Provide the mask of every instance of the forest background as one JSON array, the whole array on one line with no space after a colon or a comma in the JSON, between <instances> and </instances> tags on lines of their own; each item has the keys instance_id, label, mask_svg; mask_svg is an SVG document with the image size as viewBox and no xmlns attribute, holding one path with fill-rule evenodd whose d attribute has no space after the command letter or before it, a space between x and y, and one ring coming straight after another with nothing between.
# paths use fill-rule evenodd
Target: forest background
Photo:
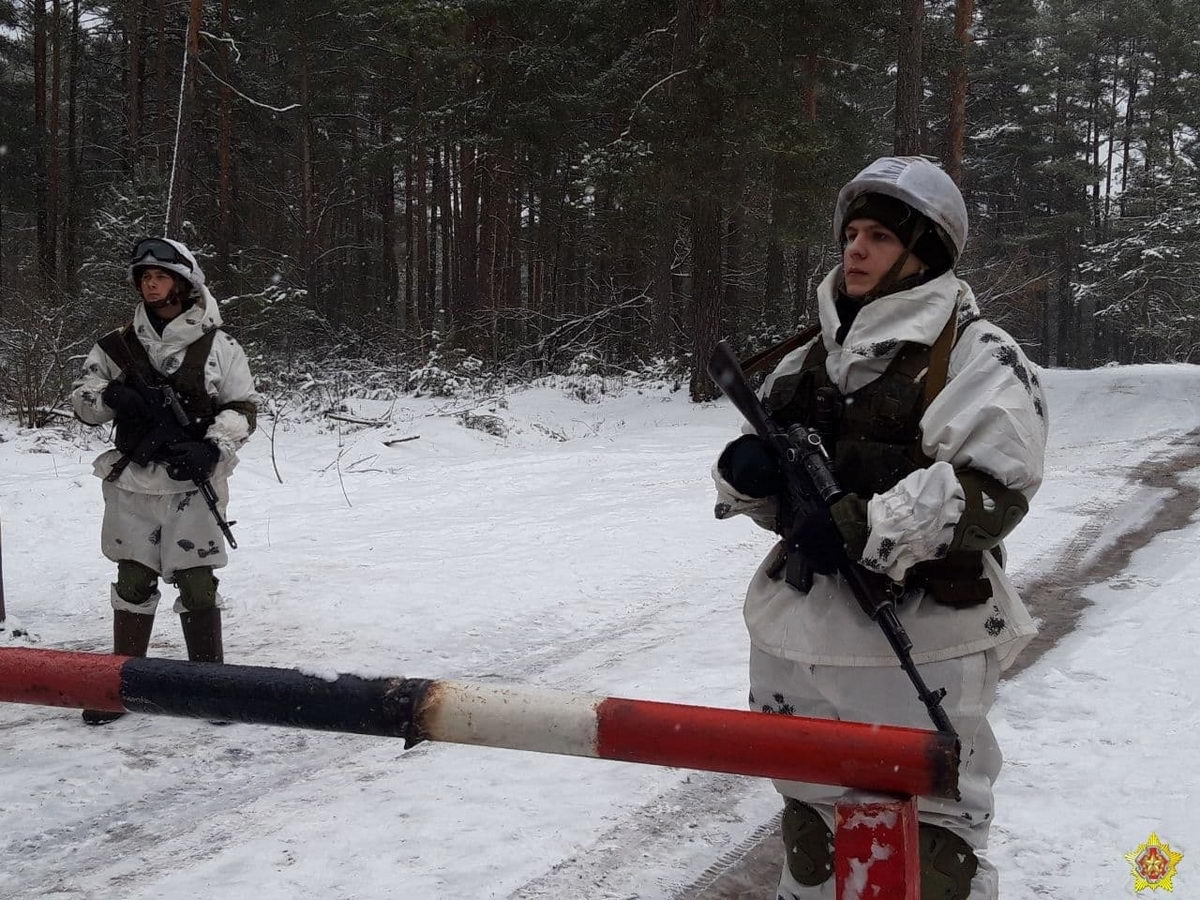
<instances>
[{"instance_id":1,"label":"forest background","mask_svg":"<svg viewBox=\"0 0 1200 900\"><path fill-rule=\"evenodd\" d=\"M330 385L451 393L460 384L545 375L642 373L686 383L697 401L714 396L701 365L720 336L747 354L791 333L813 317L815 285L838 260L829 225L837 188L874 156L919 153L941 162L964 189L973 230L958 272L974 286L986 314L1018 337L1042 365L1088 367L1113 362L1200 361L1200 0L345 0L336 4L314 0L0 0L0 398L26 426L54 419L81 357L101 331L127 318L134 297L124 271L135 239L167 232L197 250L234 336L249 347L264 388Z\"/></svg>"}]
</instances>

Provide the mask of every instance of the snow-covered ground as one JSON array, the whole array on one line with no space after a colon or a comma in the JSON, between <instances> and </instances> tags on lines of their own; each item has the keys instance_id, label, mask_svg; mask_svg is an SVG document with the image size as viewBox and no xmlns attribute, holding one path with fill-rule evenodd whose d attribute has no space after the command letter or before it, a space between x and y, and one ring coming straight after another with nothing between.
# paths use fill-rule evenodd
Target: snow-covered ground
<instances>
[{"instance_id":1,"label":"snow-covered ground","mask_svg":"<svg viewBox=\"0 0 1200 900\"><path fill-rule=\"evenodd\" d=\"M356 416L391 416L386 428L281 421L272 447L267 418L232 482L238 549L223 573L227 660L313 671L469 679L737 708L745 704L747 643L739 612L743 587L772 538L747 522L713 520L709 466L739 424L728 403L694 406L680 393L626 390L587 404L560 388L540 386L472 407L506 426L505 437L463 427L456 414L468 401L418 399L354 405ZM718 857L751 838L779 807L770 783L731 776L428 743L407 752L394 740L134 716L104 728L85 728L74 711L0 705L0 898L354 898L674 898ZM1200 643L1200 526L1189 505L1178 522L1084 592L1091 601L1075 631L1003 686L993 720L1008 760L998 790L992 853L1009 899L1132 897L1127 854L1154 832L1183 853L1175 895L1200 897L1200 812L1194 761L1200 756L1195 647ZM1199 489L1200 367L1158 366L1047 373L1053 431L1046 485L1008 548L1017 580L1029 584L1112 553L1168 503L1187 506L1194 497L1164 482L1138 483L1152 469L1182 468L1181 484ZM89 469L103 434L31 434L0 423L0 504L9 622L0 642L104 651L111 637L107 589L115 568L99 555L100 490ZM183 657L181 635L167 600L162 606L150 653Z\"/></svg>"}]
</instances>

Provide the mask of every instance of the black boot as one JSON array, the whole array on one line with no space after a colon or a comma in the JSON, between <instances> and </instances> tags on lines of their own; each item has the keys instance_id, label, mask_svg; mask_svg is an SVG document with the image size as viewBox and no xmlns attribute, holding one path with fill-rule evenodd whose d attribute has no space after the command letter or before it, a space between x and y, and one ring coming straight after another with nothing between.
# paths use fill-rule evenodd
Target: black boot
<instances>
[{"instance_id":1,"label":"black boot","mask_svg":"<svg viewBox=\"0 0 1200 900\"><path fill-rule=\"evenodd\" d=\"M181 622L189 660L194 661L223 663L223 648L220 609L215 607L198 611L181 613Z\"/></svg>"},{"instance_id":2,"label":"black boot","mask_svg":"<svg viewBox=\"0 0 1200 900\"><path fill-rule=\"evenodd\" d=\"M185 612L181 614L181 623L190 661L223 663L223 648L220 609L216 607L195 612ZM224 726L233 724L227 720L209 720L209 725Z\"/></svg>"},{"instance_id":3,"label":"black boot","mask_svg":"<svg viewBox=\"0 0 1200 900\"><path fill-rule=\"evenodd\" d=\"M114 655L134 657L144 657L147 652L155 615L135 613L124 610L115 610L113 623L114 641ZM98 710L83 710L82 719L86 724L95 725L107 724L123 716L125 712Z\"/></svg>"}]
</instances>

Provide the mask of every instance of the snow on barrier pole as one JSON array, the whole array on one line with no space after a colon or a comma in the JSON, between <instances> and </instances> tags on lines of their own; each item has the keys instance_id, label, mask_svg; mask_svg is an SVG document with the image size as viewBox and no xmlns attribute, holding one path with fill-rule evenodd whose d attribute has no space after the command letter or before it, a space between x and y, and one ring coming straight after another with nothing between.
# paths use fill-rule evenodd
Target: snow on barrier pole
<instances>
[{"instance_id":1,"label":"snow on barrier pole","mask_svg":"<svg viewBox=\"0 0 1200 900\"><path fill-rule=\"evenodd\" d=\"M404 738L407 746L428 740L608 759L849 787L890 797L849 800L838 807L835 863L839 898L884 896L898 900L918 900L916 795L956 798L959 743L955 737L934 731L532 689L402 677L369 679L351 675L324 677L295 670L23 648L0 648L0 702L158 714Z\"/></svg>"}]
</instances>

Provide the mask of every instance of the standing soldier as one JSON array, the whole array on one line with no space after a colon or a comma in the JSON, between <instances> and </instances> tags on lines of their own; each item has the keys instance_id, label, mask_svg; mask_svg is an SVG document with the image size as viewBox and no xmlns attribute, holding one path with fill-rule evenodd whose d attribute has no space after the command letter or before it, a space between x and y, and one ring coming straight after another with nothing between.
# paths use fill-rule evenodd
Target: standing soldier
<instances>
[{"instance_id":1,"label":"standing soldier","mask_svg":"<svg viewBox=\"0 0 1200 900\"><path fill-rule=\"evenodd\" d=\"M798 422L821 432L846 497L799 522L778 498L785 490L777 458L759 436L747 433L727 446L714 468L720 518L747 513L761 526L789 534L793 549L780 542L761 564L748 589L744 615L751 637L750 707L768 712L928 728L927 712L877 625L868 618L835 568L843 553L894 583L899 619L914 642L913 658L928 685L948 690L942 704L961 740L960 802L919 797L922 898L994 900L998 891L997 871L982 856L993 814L993 784L1003 760L987 719L1000 674L1036 631L1029 614L1003 571L1001 541L1021 520L1042 479L1047 426L1045 405L1036 370L1010 335L982 318L970 287L953 272L967 236L966 206L955 184L940 168L918 157L877 159L840 191L833 231L844 256L818 288L820 333L782 359L761 390L766 411L784 428ZM784 864L778 890L780 900L834 897L832 814L843 788L776 781L783 798Z\"/></svg>"},{"instance_id":2,"label":"standing soldier","mask_svg":"<svg viewBox=\"0 0 1200 900\"><path fill-rule=\"evenodd\" d=\"M117 564L117 581L112 586L114 654L139 657L146 655L159 596L158 577L179 588L178 611L190 661L223 662L220 602L214 570L227 564L224 536L197 485L210 479L222 514L227 500L227 479L237 462L236 451L254 431L258 398L245 353L238 343L221 329L222 318L198 262L186 246L172 239L147 238L136 243L128 273L140 297L131 323L102 337L90 352L71 398L77 418L94 426L115 419L114 448L97 457L93 473L101 478L105 509L101 535L102 553ZM174 389L190 423L163 431L164 384ZM89 724L108 723L122 714L85 709L82 719Z\"/></svg>"}]
</instances>

